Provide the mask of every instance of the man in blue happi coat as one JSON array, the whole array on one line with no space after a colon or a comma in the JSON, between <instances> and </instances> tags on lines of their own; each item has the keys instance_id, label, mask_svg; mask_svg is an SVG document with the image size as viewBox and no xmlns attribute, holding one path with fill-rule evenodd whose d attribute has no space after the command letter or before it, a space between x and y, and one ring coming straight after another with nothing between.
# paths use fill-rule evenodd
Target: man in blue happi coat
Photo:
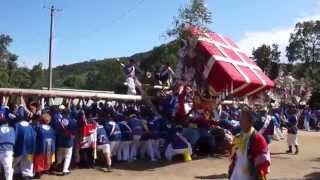
<instances>
[{"instance_id":1,"label":"man in blue happi coat","mask_svg":"<svg viewBox=\"0 0 320 180\"><path fill-rule=\"evenodd\" d=\"M16 123L14 126L16 134L16 139L15 143L14 156L15 157L14 162L14 169L16 174L20 175L25 179L29 179L33 177L34 176L33 167L33 156L35 151L36 139L36 134L34 130L29 121L30 121L31 114L26 107L22 96L21 99L21 104L18 108L16 112Z\"/></svg>"},{"instance_id":2,"label":"man in blue happi coat","mask_svg":"<svg viewBox=\"0 0 320 180\"><path fill-rule=\"evenodd\" d=\"M69 166L70 166L71 161L74 142L75 136L77 129L77 123L75 119L70 117L69 109L64 106L65 105L61 105L59 106L60 112L57 112L54 116L54 122L56 131L56 135L57 157L57 164L61 166L64 159L64 162L62 170L62 175L66 175L70 174Z\"/></svg>"},{"instance_id":3,"label":"man in blue happi coat","mask_svg":"<svg viewBox=\"0 0 320 180\"><path fill-rule=\"evenodd\" d=\"M4 175L6 180L12 180L13 176L13 166L12 168L13 160L13 154L15 142L15 133L13 128L8 126L7 120L5 115L7 109L2 106L4 102L2 102L0 110L0 163L4 170Z\"/></svg>"}]
</instances>

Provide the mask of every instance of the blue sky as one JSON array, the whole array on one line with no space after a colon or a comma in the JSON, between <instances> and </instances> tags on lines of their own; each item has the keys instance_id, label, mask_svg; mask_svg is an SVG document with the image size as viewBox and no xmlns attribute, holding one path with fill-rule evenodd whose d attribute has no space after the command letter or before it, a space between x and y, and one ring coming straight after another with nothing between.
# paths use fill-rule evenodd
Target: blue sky
<instances>
[{"instance_id":1,"label":"blue sky","mask_svg":"<svg viewBox=\"0 0 320 180\"><path fill-rule=\"evenodd\" d=\"M49 11L42 6L49 6L53 3L56 7L64 9L56 14L54 40L54 65L68 64L91 59L98 59L112 57L129 56L135 53L149 50L167 41L162 36L171 24L173 16L177 15L178 9L189 1L187 0L65 0L2 0L0 10L1 21L0 26L0 33L8 34L15 40L10 47L11 51L19 55L19 64L29 66L42 61L47 66L47 60L49 25ZM252 48L264 43L279 43L281 50L285 48L289 35L298 20L320 19L320 0L206 0L208 8L213 12L213 19L212 30L231 37L239 43L242 48L249 52Z\"/></svg>"}]
</instances>

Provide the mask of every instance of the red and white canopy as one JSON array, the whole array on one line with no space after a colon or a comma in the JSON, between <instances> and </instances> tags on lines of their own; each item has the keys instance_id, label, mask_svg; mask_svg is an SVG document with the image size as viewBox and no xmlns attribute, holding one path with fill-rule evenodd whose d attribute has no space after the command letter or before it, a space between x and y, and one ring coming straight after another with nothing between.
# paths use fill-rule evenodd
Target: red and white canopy
<instances>
[{"instance_id":1,"label":"red and white canopy","mask_svg":"<svg viewBox=\"0 0 320 180\"><path fill-rule=\"evenodd\" d=\"M274 86L274 82L256 65L256 63L229 38L214 32L200 33L197 31L192 31L192 34L197 38L196 53L195 61L200 61L202 64L203 77L207 80L210 88L217 92L227 92L232 93L236 96L251 96L264 90L272 88Z\"/></svg>"}]
</instances>

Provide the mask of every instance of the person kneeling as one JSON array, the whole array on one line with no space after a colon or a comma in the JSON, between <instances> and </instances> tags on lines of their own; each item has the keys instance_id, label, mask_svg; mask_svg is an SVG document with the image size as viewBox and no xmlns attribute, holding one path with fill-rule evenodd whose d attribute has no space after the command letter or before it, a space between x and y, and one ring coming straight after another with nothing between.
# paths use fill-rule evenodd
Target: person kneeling
<instances>
[{"instance_id":1,"label":"person kneeling","mask_svg":"<svg viewBox=\"0 0 320 180\"><path fill-rule=\"evenodd\" d=\"M191 145L187 140L181 133L179 129L175 129L171 135L169 135L169 143L167 147L165 152L165 156L167 160L172 160L173 157L177 155L187 155L190 157L192 154L192 149Z\"/></svg>"}]
</instances>

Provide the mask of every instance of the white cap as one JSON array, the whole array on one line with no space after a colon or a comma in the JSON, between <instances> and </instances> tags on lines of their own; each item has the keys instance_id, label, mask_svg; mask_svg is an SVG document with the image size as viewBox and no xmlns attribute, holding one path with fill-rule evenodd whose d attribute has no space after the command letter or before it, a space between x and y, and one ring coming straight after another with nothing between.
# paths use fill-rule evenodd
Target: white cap
<instances>
[{"instance_id":1,"label":"white cap","mask_svg":"<svg viewBox=\"0 0 320 180\"><path fill-rule=\"evenodd\" d=\"M67 108L63 105L59 105L59 109L61 110L65 110L63 109Z\"/></svg>"}]
</instances>

